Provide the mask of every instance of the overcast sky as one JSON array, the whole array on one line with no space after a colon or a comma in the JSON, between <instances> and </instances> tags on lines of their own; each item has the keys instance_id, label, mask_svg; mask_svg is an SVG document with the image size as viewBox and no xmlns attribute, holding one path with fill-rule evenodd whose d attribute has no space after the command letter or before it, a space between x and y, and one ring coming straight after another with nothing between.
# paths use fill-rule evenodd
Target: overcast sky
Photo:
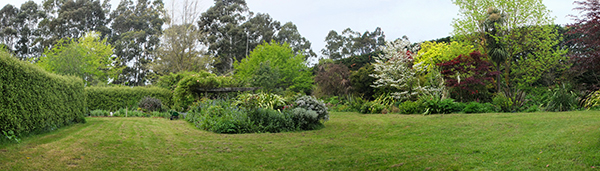
<instances>
[{"instance_id":1,"label":"overcast sky","mask_svg":"<svg viewBox=\"0 0 600 171\"><path fill-rule=\"evenodd\" d=\"M372 31L377 27L381 27L389 41L407 35L412 42L425 41L449 36L452 29L451 23L453 18L457 17L458 9L450 0L246 0L250 11L257 13L268 13L273 18L283 23L290 21L297 25L300 33L312 43L312 49L319 54L321 49L325 46L324 39L330 30L342 31L346 28L361 32ZM555 23L560 24L573 23L568 14L577 14L577 11L571 11L575 6L572 0L542 0L548 9L552 11L551 15L556 18ZM27 0L0 0L1 5L11 4L19 7ZM203 11L213 5L214 0L199 0ZM112 0L112 9L116 8L120 0ZM171 8L171 0L164 0L166 7ZM33 0L40 5L43 0Z\"/></svg>"}]
</instances>

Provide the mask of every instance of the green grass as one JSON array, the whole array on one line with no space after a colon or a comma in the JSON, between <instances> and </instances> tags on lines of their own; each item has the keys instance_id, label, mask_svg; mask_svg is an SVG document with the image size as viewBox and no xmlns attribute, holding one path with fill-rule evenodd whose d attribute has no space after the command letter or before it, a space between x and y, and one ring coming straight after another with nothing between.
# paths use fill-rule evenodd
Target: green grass
<instances>
[{"instance_id":1,"label":"green grass","mask_svg":"<svg viewBox=\"0 0 600 171\"><path fill-rule=\"evenodd\" d=\"M187 122L155 118L88 118L88 124L79 124L50 133L24 138L21 144L5 144L0 147L0 170L554 170L593 170L600 167L600 112L587 112L492 114L461 114L425 116L419 115L363 115L355 113L331 113L331 120L325 123L326 129L302 132L229 135L217 134L199 130Z\"/></svg>"}]
</instances>

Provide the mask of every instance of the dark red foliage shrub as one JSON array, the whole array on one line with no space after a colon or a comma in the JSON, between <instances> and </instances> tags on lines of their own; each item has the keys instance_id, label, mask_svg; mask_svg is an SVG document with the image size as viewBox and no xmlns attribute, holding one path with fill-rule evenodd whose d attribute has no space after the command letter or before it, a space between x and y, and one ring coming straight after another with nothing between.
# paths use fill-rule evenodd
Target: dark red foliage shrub
<instances>
[{"instance_id":1,"label":"dark red foliage shrub","mask_svg":"<svg viewBox=\"0 0 600 171\"><path fill-rule=\"evenodd\" d=\"M350 79L349 81L350 74L350 70L345 65L341 64L324 64L326 65L319 66L319 70L317 74L314 79L316 84L321 90L324 95L333 95L337 96L346 94L350 88Z\"/></svg>"},{"instance_id":2,"label":"dark red foliage shrub","mask_svg":"<svg viewBox=\"0 0 600 171\"><path fill-rule=\"evenodd\" d=\"M500 73L491 71L490 68L493 65L485 59L488 58L477 51L475 51L466 56L461 55L450 61L437 64L442 70L441 75L442 73L446 86L450 88L453 98L463 102L489 100L489 93L486 86L491 83L493 83L493 77Z\"/></svg>"},{"instance_id":3,"label":"dark red foliage shrub","mask_svg":"<svg viewBox=\"0 0 600 171\"><path fill-rule=\"evenodd\" d=\"M600 1L596 0L589 0L585 1L577 1L573 3L581 6L575 8L575 10L579 10L582 15L581 17L571 16L574 17L575 23L567 26L569 30L567 33L568 36L575 37L569 42L571 51L571 59L574 63L572 69L578 73L577 77L584 77L579 80L584 80L584 83L593 84L597 85L600 81L600 78L597 73L600 72Z\"/></svg>"}]
</instances>

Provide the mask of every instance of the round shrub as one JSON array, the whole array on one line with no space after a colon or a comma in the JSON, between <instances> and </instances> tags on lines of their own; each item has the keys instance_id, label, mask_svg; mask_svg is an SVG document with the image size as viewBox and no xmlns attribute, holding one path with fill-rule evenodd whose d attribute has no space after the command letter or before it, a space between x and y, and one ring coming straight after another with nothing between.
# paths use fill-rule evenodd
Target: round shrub
<instances>
[{"instance_id":1,"label":"round shrub","mask_svg":"<svg viewBox=\"0 0 600 171\"><path fill-rule=\"evenodd\" d=\"M297 98L295 102L297 106L298 107L303 108L307 110L311 110L316 112L318 115L318 120L324 119L323 120L327 121L329 118L328 114L330 113L326 110L328 110L324 102L320 101L315 98L311 96L302 96L298 98Z\"/></svg>"},{"instance_id":2,"label":"round shrub","mask_svg":"<svg viewBox=\"0 0 600 171\"><path fill-rule=\"evenodd\" d=\"M302 130L309 130L313 129L318 125L320 124L318 117L319 116L316 112L311 110L307 110L303 108L295 108L290 111L290 113L292 118L295 124Z\"/></svg>"},{"instance_id":3,"label":"round shrub","mask_svg":"<svg viewBox=\"0 0 600 171\"><path fill-rule=\"evenodd\" d=\"M150 97L149 98L148 96L141 99L138 104L138 107L146 111L152 112L153 111L157 111L161 109L162 108L162 104L161 100L156 98Z\"/></svg>"}]
</instances>

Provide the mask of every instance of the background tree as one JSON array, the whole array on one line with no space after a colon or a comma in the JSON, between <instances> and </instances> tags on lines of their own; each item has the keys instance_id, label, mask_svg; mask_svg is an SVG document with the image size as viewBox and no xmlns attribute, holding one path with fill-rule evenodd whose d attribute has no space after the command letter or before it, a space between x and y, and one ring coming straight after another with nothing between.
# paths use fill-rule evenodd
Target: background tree
<instances>
[{"instance_id":1,"label":"background tree","mask_svg":"<svg viewBox=\"0 0 600 171\"><path fill-rule=\"evenodd\" d=\"M501 89L501 75L499 74L501 70L501 65L504 64L507 59L509 54L508 54L504 45L498 38L502 36L501 28L500 28L503 23L506 16L497 9L490 7L487 12L488 16L484 22L484 26L486 34L485 37L486 43L486 48L488 49L488 53L494 63L496 63L496 72L498 72L496 80L496 89L498 93Z\"/></svg>"},{"instance_id":2,"label":"background tree","mask_svg":"<svg viewBox=\"0 0 600 171\"><path fill-rule=\"evenodd\" d=\"M279 79L277 82L277 88L280 88L296 92L311 92L313 82L312 73L306 65L304 59L306 58L301 54L295 54L287 43L281 44L277 42L267 43L265 42L254 49L246 59L234 63L235 73L235 77L239 79L248 81L253 78L260 66L268 64L270 65L270 70L278 71Z\"/></svg>"},{"instance_id":3,"label":"background tree","mask_svg":"<svg viewBox=\"0 0 600 171\"><path fill-rule=\"evenodd\" d=\"M24 2L19 9L11 5L7 5L0 10L0 14L2 17L0 20L0 38L1 36L0 44L5 44L10 51L14 52L14 54L22 60L38 57L42 54L43 48L40 44L42 38L39 31L38 26L39 21L47 15L37 7L39 5L32 1Z\"/></svg>"},{"instance_id":4,"label":"background tree","mask_svg":"<svg viewBox=\"0 0 600 171\"><path fill-rule=\"evenodd\" d=\"M319 96L339 96L343 95L348 94L351 88L350 74L350 70L343 64L328 63L326 64L319 65L318 72L314 79L319 93L316 94Z\"/></svg>"},{"instance_id":5,"label":"background tree","mask_svg":"<svg viewBox=\"0 0 600 171\"><path fill-rule=\"evenodd\" d=\"M106 84L110 80L114 79L120 70L121 68L115 66L116 62L113 53L113 49L111 45L107 43L107 39L101 39L99 34L94 32L88 32L85 36L78 39L73 39L65 38L58 41L54 48L46 50L43 57L42 56L37 64L49 72L65 75L74 75L83 79L87 85L94 85L102 83Z\"/></svg>"},{"instance_id":6,"label":"background tree","mask_svg":"<svg viewBox=\"0 0 600 171\"><path fill-rule=\"evenodd\" d=\"M567 60L565 54L567 50L556 48L561 38L556 32L556 28L552 27L553 18L549 17L550 12L542 2L538 0L523 0L519 1L505 0L453 0L452 2L460 8L459 18L453 21L454 30L453 35L460 40L466 41L474 44L485 53L490 53L486 46L486 26L485 22L491 15L488 14L488 8L494 7L506 15L504 22L495 24L500 24L501 36L494 38L506 47L507 59L505 63L504 76L504 82L508 85L513 84L522 89L533 85L555 68L560 72L570 67L561 62Z\"/></svg>"},{"instance_id":7,"label":"background tree","mask_svg":"<svg viewBox=\"0 0 600 171\"><path fill-rule=\"evenodd\" d=\"M216 57L216 61L214 65L215 71L222 74L230 72L232 68L234 61L239 60L245 57L247 46L239 46L241 45L245 45L248 40L247 35L241 26L246 20L249 13L247 5L244 0L215 0L215 5L209 8L206 12L202 13L200 20L198 22L198 26L202 32L206 33L207 35L203 41L209 45L208 50L210 54Z\"/></svg>"},{"instance_id":8,"label":"background tree","mask_svg":"<svg viewBox=\"0 0 600 171\"><path fill-rule=\"evenodd\" d=\"M377 79L372 86L376 88L383 89L390 88L395 90L391 95L400 100L414 100L418 95L429 94L432 92L441 90L439 90L421 83L418 77L416 70L412 68L413 64L413 56L416 56L415 51L419 48L411 46L412 45L405 35L402 39L398 39L393 42L388 42L383 50L383 54L375 58L376 62L372 64L374 68L375 74L369 75Z\"/></svg>"},{"instance_id":9,"label":"background tree","mask_svg":"<svg viewBox=\"0 0 600 171\"><path fill-rule=\"evenodd\" d=\"M454 41L447 43L443 43L431 42L427 41L422 43L418 52L414 60L414 67L417 71L426 73L430 72L439 71L439 67L435 64L446 62L454 59L460 55L467 55L472 52L473 52L474 48L472 45L462 42Z\"/></svg>"},{"instance_id":10,"label":"background tree","mask_svg":"<svg viewBox=\"0 0 600 171\"><path fill-rule=\"evenodd\" d=\"M155 52L159 45L162 32L162 27L165 21L164 15L164 5L161 0L152 1L144 0L138 0L136 4L131 0L123 0L116 9L111 14L111 18L114 22L111 26L113 33L110 40L114 46L116 55L121 58L118 66L125 67L113 83L118 84L122 84L132 86L137 86L146 84L149 80L148 76L152 74L149 65L152 61L156 59Z\"/></svg>"},{"instance_id":11,"label":"background tree","mask_svg":"<svg viewBox=\"0 0 600 171\"><path fill-rule=\"evenodd\" d=\"M200 31L194 23L199 19L198 5L197 1L189 1L185 0L180 14L177 15L173 12L170 18L169 24L169 28L164 31L160 47L157 50L157 58L153 63L151 68L157 75L165 75L169 73L178 73L184 71L190 71L194 72L203 71L209 71L212 66L212 57L208 55L200 41L204 38L205 34Z\"/></svg>"},{"instance_id":12,"label":"background tree","mask_svg":"<svg viewBox=\"0 0 600 171\"><path fill-rule=\"evenodd\" d=\"M305 56L306 58L315 57L317 56L315 52L311 50L311 42L301 35L298 30L296 25L291 22L288 22L284 24L278 32L276 37L273 39L277 42L284 43L288 43L296 54L301 54Z\"/></svg>"},{"instance_id":13,"label":"background tree","mask_svg":"<svg viewBox=\"0 0 600 171\"><path fill-rule=\"evenodd\" d=\"M19 13L19 9L13 5L7 4L1 9L0 10L0 44L4 44L6 49L10 51L14 51L16 42L18 38L18 35L17 28L14 28L15 23L17 16Z\"/></svg>"},{"instance_id":14,"label":"background tree","mask_svg":"<svg viewBox=\"0 0 600 171\"><path fill-rule=\"evenodd\" d=\"M244 58L257 46L265 42L271 43L273 39L281 44L288 43L296 54L302 54L306 57L315 57L316 55L310 48L311 44L306 38L302 37L293 23L289 22L282 25L279 21L275 20L268 14L261 13L255 14L249 10L244 0L215 0L215 5L202 14L200 21L198 21L198 26L203 32L207 34L203 41L208 47L208 53L216 57L216 62L214 66L216 73L225 74L231 72L233 61L239 61Z\"/></svg>"},{"instance_id":15,"label":"background tree","mask_svg":"<svg viewBox=\"0 0 600 171\"><path fill-rule=\"evenodd\" d=\"M350 56L367 54L375 51L385 44L385 36L381 28L378 27L372 32L367 31L362 34L359 32L352 31L350 28L345 29L340 36L335 30L331 30L325 38L326 46L325 48L321 50L322 54L326 56L330 59L339 59L346 58Z\"/></svg>"},{"instance_id":16,"label":"background tree","mask_svg":"<svg viewBox=\"0 0 600 171\"><path fill-rule=\"evenodd\" d=\"M577 74L578 80L588 85L586 88L595 90L600 82L600 27L598 27L600 24L600 2L596 0L587 0L583 1L576 1L575 4L580 5L573 9L580 11L581 16L573 16L575 23L567 25L572 29L568 32L568 36L574 37L570 42L572 45L571 59L574 63L574 69Z\"/></svg>"},{"instance_id":17,"label":"background tree","mask_svg":"<svg viewBox=\"0 0 600 171\"><path fill-rule=\"evenodd\" d=\"M110 21L108 16L110 11L110 5L108 0L102 2L98 0L47 0L43 2L43 7L47 15L40 23L39 28L44 37L42 44L44 48L52 48L52 45L62 38L79 38L85 33L91 31L95 31L101 34L102 38L110 33L108 26Z\"/></svg>"}]
</instances>

